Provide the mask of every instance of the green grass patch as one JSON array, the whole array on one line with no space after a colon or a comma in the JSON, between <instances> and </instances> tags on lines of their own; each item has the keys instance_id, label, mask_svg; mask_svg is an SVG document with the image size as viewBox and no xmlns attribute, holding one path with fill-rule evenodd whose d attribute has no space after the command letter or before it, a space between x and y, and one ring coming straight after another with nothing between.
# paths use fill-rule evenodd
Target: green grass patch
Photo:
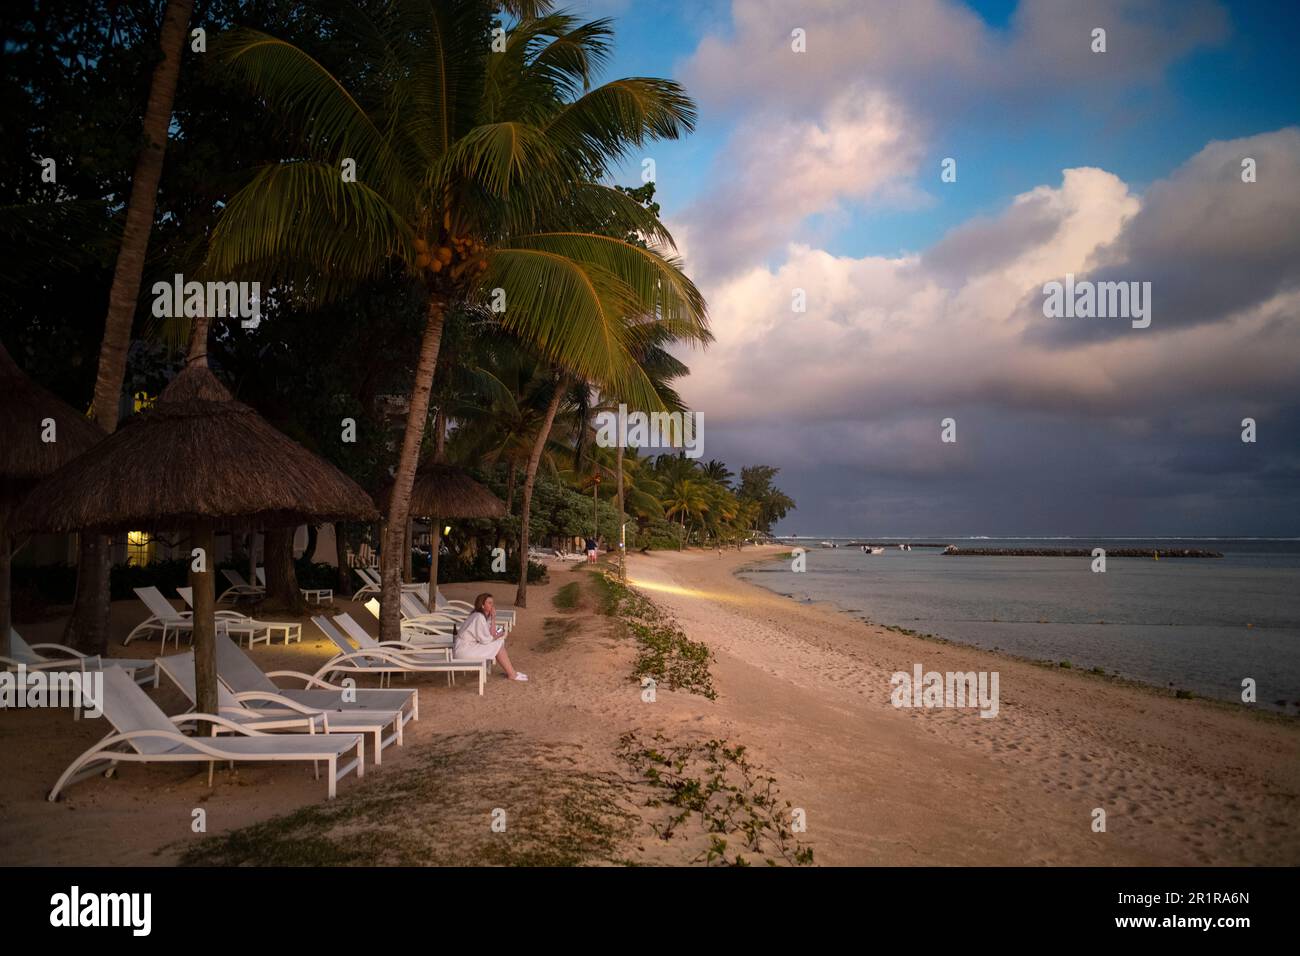
<instances>
[{"instance_id":1,"label":"green grass patch","mask_svg":"<svg viewBox=\"0 0 1300 956\"><path fill-rule=\"evenodd\" d=\"M566 584L557 590L553 597L553 605L557 610L568 611L576 610L580 604L580 582L575 581Z\"/></svg>"}]
</instances>

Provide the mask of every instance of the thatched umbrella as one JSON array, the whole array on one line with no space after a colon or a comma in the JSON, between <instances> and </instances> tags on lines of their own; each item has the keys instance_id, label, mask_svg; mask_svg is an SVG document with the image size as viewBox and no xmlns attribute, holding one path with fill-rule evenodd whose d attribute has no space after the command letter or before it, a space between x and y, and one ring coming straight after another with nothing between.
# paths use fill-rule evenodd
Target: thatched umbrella
<instances>
[{"instance_id":1,"label":"thatched umbrella","mask_svg":"<svg viewBox=\"0 0 1300 956\"><path fill-rule=\"evenodd\" d=\"M506 515L507 505L484 485L458 466L432 461L427 461L420 465L415 476L409 514L432 519L430 580L435 590L441 532L440 518L494 518ZM381 510L386 512L388 498L393 484L389 480L375 496Z\"/></svg>"},{"instance_id":2,"label":"thatched umbrella","mask_svg":"<svg viewBox=\"0 0 1300 956\"><path fill-rule=\"evenodd\" d=\"M0 655L10 656L11 599L10 570L12 551L10 524L11 514L22 498L39 480L84 452L104 438L104 433L95 423L34 382L22 372L0 343Z\"/></svg>"},{"instance_id":3,"label":"thatched umbrella","mask_svg":"<svg viewBox=\"0 0 1300 956\"><path fill-rule=\"evenodd\" d=\"M506 504L484 485L475 479L465 470L454 465L426 462L418 468L414 481L410 509L412 514L423 517L433 516L459 518L491 518L503 516L506 512ZM391 481L385 484L376 497L376 503L384 510L392 485Z\"/></svg>"},{"instance_id":4,"label":"thatched umbrella","mask_svg":"<svg viewBox=\"0 0 1300 956\"><path fill-rule=\"evenodd\" d=\"M163 392L154 406L128 419L114 434L42 483L17 512L17 526L47 530L116 531L142 528L164 530L188 529L195 552L190 575L194 598L195 668L199 710L210 713L216 709L215 628L212 556L215 529L242 526L251 520L263 527L291 526L310 521L373 520L378 517L372 501L354 481L269 425L253 409L234 400L206 366L205 350L191 350L191 361Z\"/></svg>"}]
</instances>

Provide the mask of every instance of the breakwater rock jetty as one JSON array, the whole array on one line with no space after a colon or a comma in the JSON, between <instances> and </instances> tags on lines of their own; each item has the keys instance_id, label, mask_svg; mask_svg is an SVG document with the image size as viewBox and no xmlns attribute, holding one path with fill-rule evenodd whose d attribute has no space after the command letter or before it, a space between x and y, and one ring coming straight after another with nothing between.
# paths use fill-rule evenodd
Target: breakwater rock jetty
<instances>
[{"instance_id":1,"label":"breakwater rock jetty","mask_svg":"<svg viewBox=\"0 0 1300 956\"><path fill-rule=\"evenodd\" d=\"M1092 548L997 548L963 547L948 545L942 553L953 556L1023 556L1046 557L1092 557ZM1223 553L1209 550L1180 548L1162 549L1115 548L1106 550L1106 557L1127 557L1153 559L1178 558L1223 558Z\"/></svg>"},{"instance_id":2,"label":"breakwater rock jetty","mask_svg":"<svg viewBox=\"0 0 1300 956\"><path fill-rule=\"evenodd\" d=\"M882 547L890 549L896 549L905 545L914 548L931 548L942 549L950 546L944 543L900 541L852 541L842 547L852 548L871 547Z\"/></svg>"}]
</instances>

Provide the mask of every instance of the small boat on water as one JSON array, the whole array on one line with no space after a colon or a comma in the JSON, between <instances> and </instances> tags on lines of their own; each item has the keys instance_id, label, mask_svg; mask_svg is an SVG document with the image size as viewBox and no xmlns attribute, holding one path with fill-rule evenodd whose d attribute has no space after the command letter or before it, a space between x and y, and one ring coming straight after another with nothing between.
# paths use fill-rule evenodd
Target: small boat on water
<instances>
[{"instance_id":1,"label":"small boat on water","mask_svg":"<svg viewBox=\"0 0 1300 956\"><path fill-rule=\"evenodd\" d=\"M869 547L864 545L861 550L865 554L879 555L884 553L884 547Z\"/></svg>"}]
</instances>

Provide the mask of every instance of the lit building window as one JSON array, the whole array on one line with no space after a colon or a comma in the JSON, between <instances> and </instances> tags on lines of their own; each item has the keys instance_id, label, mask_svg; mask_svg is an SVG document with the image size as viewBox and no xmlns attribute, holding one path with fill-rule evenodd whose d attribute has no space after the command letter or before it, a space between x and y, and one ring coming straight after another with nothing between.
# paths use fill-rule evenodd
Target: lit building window
<instances>
[{"instance_id":1,"label":"lit building window","mask_svg":"<svg viewBox=\"0 0 1300 956\"><path fill-rule=\"evenodd\" d=\"M155 398L144 391L140 391L133 395L133 412L139 412L153 406Z\"/></svg>"},{"instance_id":2,"label":"lit building window","mask_svg":"<svg viewBox=\"0 0 1300 956\"><path fill-rule=\"evenodd\" d=\"M154 556L155 544L154 540L148 532L138 531L129 531L127 535L127 565L143 567L151 563Z\"/></svg>"}]
</instances>

